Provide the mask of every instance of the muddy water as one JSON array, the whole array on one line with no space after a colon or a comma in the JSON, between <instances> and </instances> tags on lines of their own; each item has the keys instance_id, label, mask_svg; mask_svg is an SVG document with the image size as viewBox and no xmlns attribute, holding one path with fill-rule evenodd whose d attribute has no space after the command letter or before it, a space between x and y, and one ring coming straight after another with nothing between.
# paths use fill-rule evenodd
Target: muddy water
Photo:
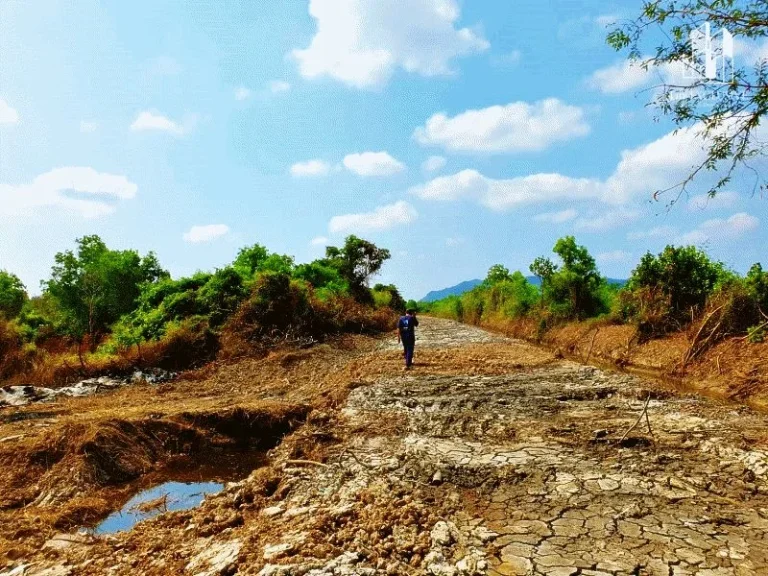
<instances>
[{"instance_id":1,"label":"muddy water","mask_svg":"<svg viewBox=\"0 0 768 576\"><path fill-rule=\"evenodd\" d=\"M224 484L213 482L166 482L158 486L141 492L129 500L121 510L110 515L95 528L94 533L98 535L103 535L128 530L141 521L155 517L162 513L190 509L200 505L206 496L215 494L223 490Z\"/></svg>"}]
</instances>

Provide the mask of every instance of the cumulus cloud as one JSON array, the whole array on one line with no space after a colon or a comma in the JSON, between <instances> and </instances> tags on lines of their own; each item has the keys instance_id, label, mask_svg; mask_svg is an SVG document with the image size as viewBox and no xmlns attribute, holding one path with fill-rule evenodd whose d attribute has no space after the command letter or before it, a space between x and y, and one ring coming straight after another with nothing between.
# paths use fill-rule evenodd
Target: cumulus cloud
<instances>
[{"instance_id":1,"label":"cumulus cloud","mask_svg":"<svg viewBox=\"0 0 768 576\"><path fill-rule=\"evenodd\" d=\"M291 88L291 84L285 81L279 80L274 80L268 83L269 91L275 94L289 91Z\"/></svg>"},{"instance_id":2,"label":"cumulus cloud","mask_svg":"<svg viewBox=\"0 0 768 576\"><path fill-rule=\"evenodd\" d=\"M307 161L299 162L292 165L289 172L295 177L313 177L326 175L330 170L330 165L322 160L315 159Z\"/></svg>"},{"instance_id":3,"label":"cumulus cloud","mask_svg":"<svg viewBox=\"0 0 768 576\"><path fill-rule=\"evenodd\" d=\"M350 171L361 176L389 176L401 172L405 169L405 165L394 158L386 152L382 151L380 152L368 152L349 154L343 160L344 166Z\"/></svg>"},{"instance_id":4,"label":"cumulus cloud","mask_svg":"<svg viewBox=\"0 0 768 576\"><path fill-rule=\"evenodd\" d=\"M327 237L321 236L313 238L310 242L310 245L315 246L323 246L328 245L330 241Z\"/></svg>"},{"instance_id":5,"label":"cumulus cloud","mask_svg":"<svg viewBox=\"0 0 768 576\"><path fill-rule=\"evenodd\" d=\"M515 152L538 151L545 149L556 143L570 140L590 134L590 127L585 118L585 111L581 108L566 104L552 97L532 104L521 101L463 112L454 117L449 117L443 113L438 113L429 118L424 125L415 129L414 138L421 144L427 146L439 146L452 151L487 152Z\"/></svg>"},{"instance_id":6,"label":"cumulus cloud","mask_svg":"<svg viewBox=\"0 0 768 576\"><path fill-rule=\"evenodd\" d=\"M445 166L447 161L445 157L433 155L431 156L422 163L421 167L424 172L435 172L441 170Z\"/></svg>"},{"instance_id":7,"label":"cumulus cloud","mask_svg":"<svg viewBox=\"0 0 768 576\"><path fill-rule=\"evenodd\" d=\"M557 223L561 223L572 220L577 217L578 213L575 209L566 209L562 211L542 213L534 216L533 220L540 222L544 222L556 224Z\"/></svg>"},{"instance_id":8,"label":"cumulus cloud","mask_svg":"<svg viewBox=\"0 0 768 576\"><path fill-rule=\"evenodd\" d=\"M4 99L0 98L0 125L5 124L17 124L19 121L19 117L18 112L7 103Z\"/></svg>"},{"instance_id":9,"label":"cumulus cloud","mask_svg":"<svg viewBox=\"0 0 768 576\"><path fill-rule=\"evenodd\" d=\"M210 224L208 225L196 225L191 227L190 230L183 234L183 238L185 242L196 244L208 242L228 234L230 230L228 226L223 224Z\"/></svg>"},{"instance_id":10,"label":"cumulus cloud","mask_svg":"<svg viewBox=\"0 0 768 576\"><path fill-rule=\"evenodd\" d=\"M374 211L366 213L349 214L336 216L332 218L329 224L330 233L362 233L386 230L396 226L408 224L416 220L418 214L410 203L403 201L399 201L393 204L377 207Z\"/></svg>"},{"instance_id":11,"label":"cumulus cloud","mask_svg":"<svg viewBox=\"0 0 768 576\"><path fill-rule=\"evenodd\" d=\"M240 101L244 101L248 99L252 96L252 91L246 87L242 86L235 89L234 94L235 100Z\"/></svg>"},{"instance_id":12,"label":"cumulus cloud","mask_svg":"<svg viewBox=\"0 0 768 576\"><path fill-rule=\"evenodd\" d=\"M177 136L181 136L191 131L197 119L193 116L188 116L182 124L154 111L147 110L139 113L130 127L131 131L137 132L144 131L158 131L170 133Z\"/></svg>"},{"instance_id":13,"label":"cumulus cloud","mask_svg":"<svg viewBox=\"0 0 768 576\"><path fill-rule=\"evenodd\" d=\"M558 201L595 200L609 205L620 206L625 205L642 197L649 198L655 191L673 186L682 181L692 168L705 158L704 142L696 128L691 127L670 133L656 140L633 149L623 151L614 172L606 179L588 178L574 178L556 173L542 173L505 179L490 178L473 169L467 169L452 175L440 176L418 186L411 188L410 192L424 199L441 201L472 200L495 210L506 210L520 205L550 203ZM618 223L621 218L631 219L634 215L626 210L612 213L613 222ZM600 223L591 224L590 219L584 219L578 223L585 230L596 230Z\"/></svg>"},{"instance_id":14,"label":"cumulus cloud","mask_svg":"<svg viewBox=\"0 0 768 576\"><path fill-rule=\"evenodd\" d=\"M30 183L17 186L0 183L0 214L17 215L31 209L52 206L77 213L86 218L93 218L114 212L117 201L134 199L137 192L137 185L131 182L124 176L98 172L91 167L61 167L38 176Z\"/></svg>"},{"instance_id":15,"label":"cumulus cloud","mask_svg":"<svg viewBox=\"0 0 768 576\"><path fill-rule=\"evenodd\" d=\"M460 12L457 0L412 0L405 5L400 0L309 0L309 13L316 20L317 30L307 49L294 49L291 54L298 64L301 75L306 78L328 77L355 88L370 89L384 86L397 68L425 76L447 75L453 73L452 62L455 58L486 50L490 45L479 33L469 28L457 28Z\"/></svg>"},{"instance_id":16,"label":"cumulus cloud","mask_svg":"<svg viewBox=\"0 0 768 576\"><path fill-rule=\"evenodd\" d=\"M588 199L594 197L594 181L589 179L575 179L556 174L539 174L508 179L495 179L486 177L476 170L467 169L453 175L438 177L423 185L411 188L410 192L423 199L442 201L453 201L463 199L474 200L494 210L503 210L525 204L531 204L561 200Z\"/></svg>"},{"instance_id":17,"label":"cumulus cloud","mask_svg":"<svg viewBox=\"0 0 768 576\"><path fill-rule=\"evenodd\" d=\"M711 241L720 242L731 240L741 237L751 231L756 230L759 226L760 220L756 217L743 212L732 215L726 219L713 219L705 221L695 229L683 235L679 239L679 243L684 244L689 244L700 245Z\"/></svg>"}]
</instances>

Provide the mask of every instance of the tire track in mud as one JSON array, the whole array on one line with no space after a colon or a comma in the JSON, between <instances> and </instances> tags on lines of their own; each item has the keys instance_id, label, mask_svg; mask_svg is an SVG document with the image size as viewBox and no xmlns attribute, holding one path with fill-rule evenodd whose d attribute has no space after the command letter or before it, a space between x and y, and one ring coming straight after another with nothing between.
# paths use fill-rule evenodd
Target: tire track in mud
<instances>
[{"instance_id":1,"label":"tire track in mud","mask_svg":"<svg viewBox=\"0 0 768 576\"><path fill-rule=\"evenodd\" d=\"M273 451L273 476L266 480L263 469L205 502L198 510L159 518L129 533L99 542L84 552L72 548L55 568L86 574L136 574L190 574L329 575L428 574L450 576L533 574L560 576L652 575L703 576L768 574L768 450L765 443L766 417L745 408L682 395L636 377L549 358L529 345L445 320L424 318L419 329L415 370L403 374L392 369L360 380L337 413L312 413L308 426ZM303 444L320 437L333 437L322 462L300 458ZM392 362L400 353L393 341L382 343L378 361ZM647 406L651 431L643 417L635 429L626 434ZM482 357L493 358L494 366L482 366Z\"/></svg>"}]
</instances>

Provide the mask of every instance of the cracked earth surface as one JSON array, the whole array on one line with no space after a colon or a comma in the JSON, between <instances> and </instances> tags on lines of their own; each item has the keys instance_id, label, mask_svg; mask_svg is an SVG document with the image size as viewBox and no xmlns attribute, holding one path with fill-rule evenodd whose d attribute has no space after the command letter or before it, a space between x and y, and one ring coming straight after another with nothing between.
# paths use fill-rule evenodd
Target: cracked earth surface
<instances>
[{"instance_id":1,"label":"cracked earth surface","mask_svg":"<svg viewBox=\"0 0 768 576\"><path fill-rule=\"evenodd\" d=\"M263 471L232 485L194 511L170 515L142 524L129 534L105 538L84 552L75 547L62 552L75 573L132 574L138 564L147 573L298 575L369 574L612 576L628 575L701 576L768 574L768 452L764 434L767 417L743 407L678 394L661 384L556 359L528 345L445 320L424 318L419 329L415 370L405 373L386 372L361 379L336 414L316 413L309 423L313 434L338 434L340 440L329 447L323 463L298 459L285 442L270 455L279 474L277 489L262 491ZM455 362L452 372L436 365L457 347L470 348L477 363L488 357L489 367ZM381 344L381 357L393 363L399 353L394 341ZM626 435L646 407L648 416ZM153 549L142 532L163 544Z\"/></svg>"}]
</instances>

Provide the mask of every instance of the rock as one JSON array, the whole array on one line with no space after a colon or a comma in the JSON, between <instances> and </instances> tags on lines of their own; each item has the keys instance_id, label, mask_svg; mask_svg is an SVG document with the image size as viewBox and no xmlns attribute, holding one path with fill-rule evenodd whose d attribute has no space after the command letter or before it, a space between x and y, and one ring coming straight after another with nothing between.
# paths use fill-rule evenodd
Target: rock
<instances>
[{"instance_id":1,"label":"rock","mask_svg":"<svg viewBox=\"0 0 768 576\"><path fill-rule=\"evenodd\" d=\"M458 530L454 524L450 522L440 521L436 523L431 532L431 540L434 546L449 546L457 540L459 536Z\"/></svg>"},{"instance_id":2,"label":"rock","mask_svg":"<svg viewBox=\"0 0 768 576\"><path fill-rule=\"evenodd\" d=\"M280 557L292 551L295 546L291 543L280 543L282 544L267 545L264 547L263 556L264 560L272 560Z\"/></svg>"},{"instance_id":3,"label":"rock","mask_svg":"<svg viewBox=\"0 0 768 576\"><path fill-rule=\"evenodd\" d=\"M282 565L266 564L257 574L257 576L289 576L293 574L295 566L293 565Z\"/></svg>"},{"instance_id":4,"label":"rock","mask_svg":"<svg viewBox=\"0 0 768 576\"><path fill-rule=\"evenodd\" d=\"M472 532L473 536L474 536L484 544L492 541L498 538L499 534L490 530L486 527L481 525L475 528Z\"/></svg>"},{"instance_id":5,"label":"rock","mask_svg":"<svg viewBox=\"0 0 768 576\"><path fill-rule=\"evenodd\" d=\"M261 511L261 514L266 517L274 517L279 515L283 513L285 509L281 506L273 506L265 508Z\"/></svg>"},{"instance_id":6,"label":"rock","mask_svg":"<svg viewBox=\"0 0 768 576\"><path fill-rule=\"evenodd\" d=\"M185 569L196 576L218 576L222 573L230 569L237 561L241 548L241 542L237 540L226 542L211 542L210 539L204 539L198 543L197 548L201 551L190 560Z\"/></svg>"},{"instance_id":7,"label":"rock","mask_svg":"<svg viewBox=\"0 0 768 576\"><path fill-rule=\"evenodd\" d=\"M434 474L432 478L432 483L435 484L441 484L443 480L443 476L441 471L437 470Z\"/></svg>"}]
</instances>

